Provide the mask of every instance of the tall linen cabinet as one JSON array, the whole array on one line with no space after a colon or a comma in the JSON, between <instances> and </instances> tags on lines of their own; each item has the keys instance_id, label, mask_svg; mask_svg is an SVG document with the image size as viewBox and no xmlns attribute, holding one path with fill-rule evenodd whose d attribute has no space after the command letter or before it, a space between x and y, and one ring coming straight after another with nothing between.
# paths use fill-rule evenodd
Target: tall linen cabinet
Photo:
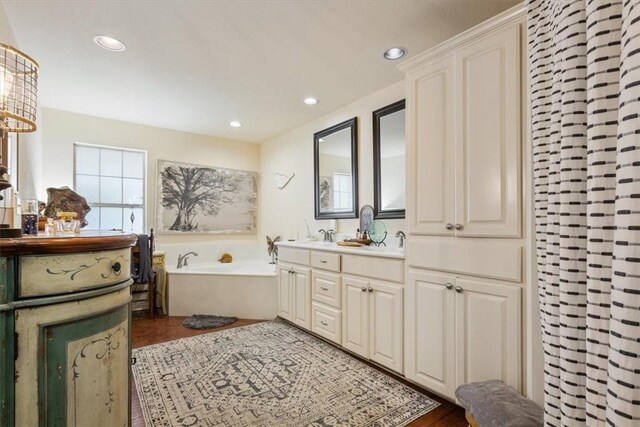
<instances>
[{"instance_id":1,"label":"tall linen cabinet","mask_svg":"<svg viewBox=\"0 0 640 427\"><path fill-rule=\"evenodd\" d=\"M514 8L400 65L406 74L407 114L407 225L405 323L405 375L411 380L453 400L456 386L468 382L499 379L519 390L523 390L523 299L528 280L529 209L530 181L527 177L526 89L526 18L523 8Z\"/></svg>"}]
</instances>

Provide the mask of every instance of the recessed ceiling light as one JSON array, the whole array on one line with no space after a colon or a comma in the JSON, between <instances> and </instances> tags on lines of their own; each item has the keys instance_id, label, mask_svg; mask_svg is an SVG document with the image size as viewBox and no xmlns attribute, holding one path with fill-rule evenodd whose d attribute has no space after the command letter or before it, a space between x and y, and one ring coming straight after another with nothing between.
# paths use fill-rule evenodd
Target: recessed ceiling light
<instances>
[{"instance_id":1,"label":"recessed ceiling light","mask_svg":"<svg viewBox=\"0 0 640 427\"><path fill-rule=\"evenodd\" d=\"M125 45L120 41L114 38L108 36L100 35L96 35L94 38L94 42L99 46L107 50L117 52L121 52L125 50Z\"/></svg>"},{"instance_id":2,"label":"recessed ceiling light","mask_svg":"<svg viewBox=\"0 0 640 427\"><path fill-rule=\"evenodd\" d=\"M232 121L228 124L233 127L238 128L242 126L242 123L238 121Z\"/></svg>"},{"instance_id":3,"label":"recessed ceiling light","mask_svg":"<svg viewBox=\"0 0 640 427\"><path fill-rule=\"evenodd\" d=\"M303 100L303 102L304 104L309 105L315 105L319 102L318 101L316 98L310 97L308 97Z\"/></svg>"},{"instance_id":4,"label":"recessed ceiling light","mask_svg":"<svg viewBox=\"0 0 640 427\"><path fill-rule=\"evenodd\" d=\"M393 47L384 52L384 57L387 59L392 60L396 60L402 58L406 53L406 49L405 49L401 47Z\"/></svg>"}]
</instances>

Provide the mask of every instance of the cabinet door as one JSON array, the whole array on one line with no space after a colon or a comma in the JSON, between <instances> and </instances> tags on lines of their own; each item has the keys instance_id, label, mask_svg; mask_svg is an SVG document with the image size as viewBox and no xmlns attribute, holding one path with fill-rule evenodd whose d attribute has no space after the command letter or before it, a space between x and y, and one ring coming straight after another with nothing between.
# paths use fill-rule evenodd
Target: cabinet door
<instances>
[{"instance_id":1,"label":"cabinet door","mask_svg":"<svg viewBox=\"0 0 640 427\"><path fill-rule=\"evenodd\" d=\"M371 291L369 300L370 312L370 348L369 355L370 359L399 373L403 373L403 290L400 286L371 281L370 286Z\"/></svg>"},{"instance_id":2,"label":"cabinet door","mask_svg":"<svg viewBox=\"0 0 640 427\"><path fill-rule=\"evenodd\" d=\"M521 178L521 132L520 25L515 25L504 30L469 44L456 53L456 191L456 224L463 226L456 234L462 236L495 237L519 237L521 232L520 216Z\"/></svg>"},{"instance_id":3,"label":"cabinet door","mask_svg":"<svg viewBox=\"0 0 640 427\"><path fill-rule=\"evenodd\" d=\"M520 364L521 346L521 289L515 285L504 285L468 280L456 279L456 370L457 384L497 379L520 391L521 368Z\"/></svg>"},{"instance_id":4,"label":"cabinet door","mask_svg":"<svg viewBox=\"0 0 640 427\"><path fill-rule=\"evenodd\" d=\"M291 274L292 268L291 266L283 265L279 265L277 270L278 272L278 315L282 318L293 322L293 294Z\"/></svg>"},{"instance_id":5,"label":"cabinet door","mask_svg":"<svg viewBox=\"0 0 640 427\"><path fill-rule=\"evenodd\" d=\"M455 222L455 178L454 121L453 58L449 56L407 75L407 152L407 216L409 233L423 235L453 235L455 231L446 229L446 224Z\"/></svg>"},{"instance_id":6,"label":"cabinet door","mask_svg":"<svg viewBox=\"0 0 640 427\"><path fill-rule=\"evenodd\" d=\"M405 335L405 375L411 380L440 394L453 398L455 389L455 366L454 361L455 347L455 332L454 293L453 289L454 277L424 273L414 270L409 270L406 286L407 291L405 309L406 322Z\"/></svg>"},{"instance_id":7,"label":"cabinet door","mask_svg":"<svg viewBox=\"0 0 640 427\"><path fill-rule=\"evenodd\" d=\"M45 425L56 426L124 426L130 424L130 388L129 384L130 366L130 294L129 287L121 290L97 297L59 304L15 310L15 325L18 336L18 357L15 363L16 372L15 393L15 425L20 426Z\"/></svg>"},{"instance_id":8,"label":"cabinet door","mask_svg":"<svg viewBox=\"0 0 640 427\"><path fill-rule=\"evenodd\" d=\"M292 275L294 291L293 289L294 301L293 322L302 327L309 330L311 329L311 289L310 270L306 268L296 267L292 269L294 272Z\"/></svg>"},{"instance_id":9,"label":"cabinet door","mask_svg":"<svg viewBox=\"0 0 640 427\"><path fill-rule=\"evenodd\" d=\"M369 285L368 281L346 276L343 276L342 282L343 288L343 310L342 333L342 346L347 349L366 358L369 357Z\"/></svg>"}]
</instances>

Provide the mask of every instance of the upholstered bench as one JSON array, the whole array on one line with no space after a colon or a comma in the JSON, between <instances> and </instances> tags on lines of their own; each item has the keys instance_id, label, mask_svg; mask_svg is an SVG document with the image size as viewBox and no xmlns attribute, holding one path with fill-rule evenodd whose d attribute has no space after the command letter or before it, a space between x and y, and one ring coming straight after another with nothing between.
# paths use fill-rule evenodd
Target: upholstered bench
<instances>
[{"instance_id":1,"label":"upholstered bench","mask_svg":"<svg viewBox=\"0 0 640 427\"><path fill-rule=\"evenodd\" d=\"M543 410L532 401L526 398L511 387L498 380L487 381L465 384L458 387L455 393L458 400L465 409L467 418L471 427L531 427L543 425Z\"/></svg>"}]
</instances>

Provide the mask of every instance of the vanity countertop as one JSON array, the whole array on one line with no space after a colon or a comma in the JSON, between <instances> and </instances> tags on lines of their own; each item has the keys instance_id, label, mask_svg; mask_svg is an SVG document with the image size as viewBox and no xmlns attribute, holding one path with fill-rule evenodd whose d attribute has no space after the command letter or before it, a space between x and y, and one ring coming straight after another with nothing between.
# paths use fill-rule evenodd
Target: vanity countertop
<instances>
[{"instance_id":1,"label":"vanity countertop","mask_svg":"<svg viewBox=\"0 0 640 427\"><path fill-rule=\"evenodd\" d=\"M404 259L404 249L400 248L389 247L381 246L382 247L370 246L354 247L340 246L333 242L309 241L286 241L282 242L277 242L276 245L280 247L285 247L333 252L346 254L388 258L399 259Z\"/></svg>"}]
</instances>

